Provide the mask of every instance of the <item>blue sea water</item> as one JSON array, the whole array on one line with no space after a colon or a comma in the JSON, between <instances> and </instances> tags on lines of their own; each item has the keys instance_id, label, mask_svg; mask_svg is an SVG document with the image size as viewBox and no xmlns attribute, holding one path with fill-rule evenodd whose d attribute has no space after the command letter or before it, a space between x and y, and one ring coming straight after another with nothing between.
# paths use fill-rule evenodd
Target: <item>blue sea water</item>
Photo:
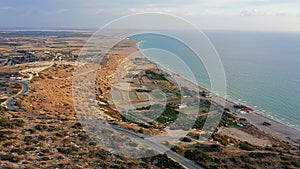
<instances>
[{"instance_id":1,"label":"blue sea water","mask_svg":"<svg viewBox=\"0 0 300 169\"><path fill-rule=\"evenodd\" d=\"M254 108L257 112L291 126L300 130L300 33L266 32L220 31L205 31L205 33L217 50L224 66L227 82L227 98L236 102L245 104ZM142 34L131 37L141 41L139 45L140 49L159 48L170 51L174 53L187 62L196 76L197 83L209 89L210 83L206 70L202 63L194 62L193 54L189 49L185 49L181 44L169 38L164 38L150 34ZM150 60L152 59L168 66L172 61L164 57L149 53L145 53ZM170 66L169 68L177 71L181 69ZM193 32L184 32L192 37Z\"/></svg>"}]
</instances>

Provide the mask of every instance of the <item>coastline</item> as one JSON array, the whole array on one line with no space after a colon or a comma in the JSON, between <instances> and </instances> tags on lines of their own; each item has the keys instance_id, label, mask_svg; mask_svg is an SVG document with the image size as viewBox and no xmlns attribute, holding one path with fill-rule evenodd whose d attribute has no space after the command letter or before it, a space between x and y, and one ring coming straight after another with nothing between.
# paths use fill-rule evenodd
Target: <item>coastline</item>
<instances>
[{"instance_id":1,"label":"coastline","mask_svg":"<svg viewBox=\"0 0 300 169\"><path fill-rule=\"evenodd\" d=\"M219 96L215 97L221 99L225 100L226 105L224 107L229 108L231 113L235 113L237 115L241 118L244 118L248 120L251 124L264 131L279 137L288 142L296 145L300 145L299 141L300 139L300 131L295 128L294 128L279 121L275 120L271 118L258 113L255 111L248 113L243 114L241 113L237 113L235 108L232 106L236 104L236 103L230 100L225 99ZM271 124L270 126L263 125L264 122L267 122ZM216 100L213 101L217 102Z\"/></svg>"},{"instance_id":2,"label":"coastline","mask_svg":"<svg viewBox=\"0 0 300 169\"><path fill-rule=\"evenodd\" d=\"M212 98L212 101L218 104L221 102L225 103L224 108L228 108L230 111L230 113L236 114L238 117L247 119L247 121L261 130L262 130L273 135L278 137L292 144L300 146L300 130L297 129L287 124L285 124L277 119L272 118L254 111L250 113L243 114L239 113L236 112L237 109L233 107L233 105L238 105L233 100L229 100L218 95L212 92L206 88L197 84L194 85L196 85L200 88L212 93L214 98L214 101ZM143 53L140 48L140 43L143 41L135 39L130 39L137 42L136 45L137 49L142 53ZM271 124L270 126L263 125L264 122L267 122ZM186 80L192 83L195 83L191 81L182 77ZM151 62L156 65L156 64L151 61L149 62ZM169 70L172 72L174 71Z\"/></svg>"},{"instance_id":3,"label":"coastline","mask_svg":"<svg viewBox=\"0 0 300 169\"><path fill-rule=\"evenodd\" d=\"M298 145L300 146L300 131L287 125L275 120L260 114L256 112L252 112L254 113L246 114L239 114L239 116L240 116L247 119L250 123L263 130L270 133L275 135L293 144ZM263 125L263 122L268 122L272 125L271 126L267 126Z\"/></svg>"}]
</instances>

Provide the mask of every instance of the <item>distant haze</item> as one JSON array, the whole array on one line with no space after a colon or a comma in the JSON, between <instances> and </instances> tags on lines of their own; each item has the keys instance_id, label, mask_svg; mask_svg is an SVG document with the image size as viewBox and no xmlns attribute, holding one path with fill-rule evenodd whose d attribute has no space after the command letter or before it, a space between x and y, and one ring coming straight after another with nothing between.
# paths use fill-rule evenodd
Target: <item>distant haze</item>
<instances>
[{"instance_id":1,"label":"distant haze","mask_svg":"<svg viewBox=\"0 0 300 169\"><path fill-rule=\"evenodd\" d=\"M206 0L188 0L190 1L168 0L163 1L155 0L150 1L148 0L143 1L137 0L114 0L110 1L98 0L52 0L48 1L30 0L0 0L0 19L1 23L0 28L38 28L43 29L58 28L98 28L113 20L123 16L146 12L156 12L174 15L181 17L194 24L202 29L241 30L278 31L300 31L300 0Z\"/></svg>"}]
</instances>

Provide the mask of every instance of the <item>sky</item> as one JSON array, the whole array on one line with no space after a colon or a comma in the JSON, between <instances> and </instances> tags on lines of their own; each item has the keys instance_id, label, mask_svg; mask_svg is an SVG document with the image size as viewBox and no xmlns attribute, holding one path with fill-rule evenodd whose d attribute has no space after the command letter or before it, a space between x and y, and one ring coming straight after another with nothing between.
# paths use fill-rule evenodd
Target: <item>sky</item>
<instances>
[{"instance_id":1,"label":"sky","mask_svg":"<svg viewBox=\"0 0 300 169\"><path fill-rule=\"evenodd\" d=\"M91 28L96 29L114 20L124 16L147 12L158 12L178 16L192 23L201 29L241 30L279 31L300 31L300 0L150 0L59 0L0 0L0 28L42 28L40 29L61 28Z\"/></svg>"}]
</instances>

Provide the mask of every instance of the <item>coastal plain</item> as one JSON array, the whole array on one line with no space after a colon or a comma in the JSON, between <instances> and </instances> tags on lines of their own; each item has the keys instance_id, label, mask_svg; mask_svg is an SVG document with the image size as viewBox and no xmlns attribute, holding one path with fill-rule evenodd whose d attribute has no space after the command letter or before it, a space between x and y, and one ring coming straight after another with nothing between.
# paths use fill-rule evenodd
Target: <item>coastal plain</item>
<instances>
[{"instance_id":1,"label":"coastal plain","mask_svg":"<svg viewBox=\"0 0 300 169\"><path fill-rule=\"evenodd\" d=\"M212 97L206 97L210 92L167 70L158 69L157 65L142 57L137 46L137 41L126 39L121 41L102 57L102 62L98 66L94 86L95 101L101 113L97 118L106 121L110 124L142 137L141 139L165 134L170 131L182 128L181 123L176 123L179 112L183 111L189 121L193 122L186 135L175 142L164 140L160 144L168 147L181 158L203 168L300 168L300 150L297 144L297 134L288 140L280 134L276 134L271 128L282 128L264 117L256 116L256 119L249 119L246 115L238 114L235 109L221 106ZM78 64L77 59L83 46L93 32L85 31L41 32L13 32L1 32L5 38L0 46L2 52L3 64L0 69L1 79L1 108L0 131L0 165L7 168L128 168L184 168L186 164L178 161L164 153L152 157L142 158L133 158L114 155L87 134L78 117L74 108L73 74L76 67L89 65L94 63L86 63ZM204 131L203 127L210 109L221 114L221 119L212 133ZM13 97L25 88L16 81L10 79L15 76L20 78L28 85L29 91L14 100L15 110L7 106L7 100ZM194 108L198 110L194 119L189 119L189 108ZM175 77L184 84L191 87L182 88L174 82ZM135 110L127 109L125 115L122 108L129 104L134 106ZM125 74L115 73L121 64L125 65L121 71ZM107 36L111 38L117 37L115 32L108 32ZM116 92L115 100L110 99L112 90ZM123 92L129 93L130 102L123 102L128 100ZM271 122L270 127L262 124L266 121ZM207 139L201 140L201 135L209 135ZM123 82L130 85L123 86L115 82ZM142 69L138 70L135 65L143 65ZM31 34L25 38L20 35ZM88 113L84 108L81 112ZM152 111L151 107L158 107ZM126 60L129 56L132 60ZM137 55L131 56L132 52ZM160 91L154 90L159 87ZM181 98L185 98L183 103Z\"/></svg>"}]
</instances>

